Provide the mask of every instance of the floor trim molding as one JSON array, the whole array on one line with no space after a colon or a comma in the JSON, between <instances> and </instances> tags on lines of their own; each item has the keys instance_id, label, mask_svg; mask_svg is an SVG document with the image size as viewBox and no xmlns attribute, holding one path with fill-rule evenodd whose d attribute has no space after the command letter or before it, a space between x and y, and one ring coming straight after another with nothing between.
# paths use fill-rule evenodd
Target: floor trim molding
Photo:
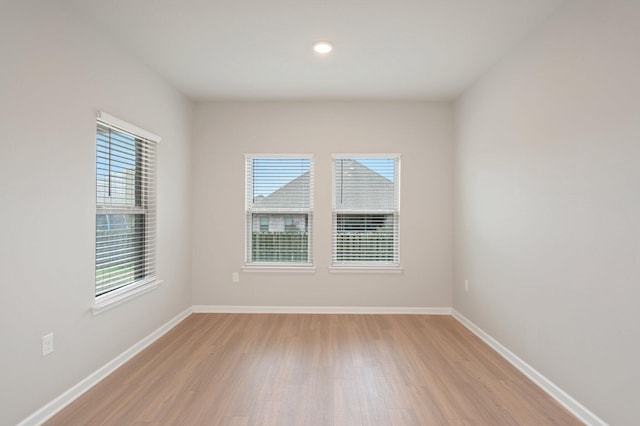
<instances>
[{"instance_id":1,"label":"floor trim molding","mask_svg":"<svg viewBox=\"0 0 640 426\"><path fill-rule=\"evenodd\" d=\"M151 333L81 381L25 419L17 425L24 426L41 425L113 372L118 368L165 334L190 315L193 311L191 306Z\"/></svg>"},{"instance_id":2,"label":"floor trim molding","mask_svg":"<svg viewBox=\"0 0 640 426\"><path fill-rule=\"evenodd\" d=\"M240 306L218 305L196 305L192 307L194 313L261 313L284 314L402 314L425 315L451 315L452 309L448 307L341 307L303 306Z\"/></svg>"},{"instance_id":3,"label":"floor trim molding","mask_svg":"<svg viewBox=\"0 0 640 426\"><path fill-rule=\"evenodd\" d=\"M455 309L452 309L452 316L459 322L487 344L549 395L566 409L587 425L594 426L608 426L605 422L552 382L479 327Z\"/></svg>"},{"instance_id":4,"label":"floor trim molding","mask_svg":"<svg viewBox=\"0 0 640 426\"><path fill-rule=\"evenodd\" d=\"M125 363L169 331L193 313L264 313L305 314L400 314L423 315L450 315L482 340L575 416L586 424L594 426L608 426L605 422L508 349L487 333L455 309L446 307L332 307L310 306L240 306L218 305L195 305L186 309L153 332L50 402L18 424L18 426L30 426L41 425Z\"/></svg>"}]
</instances>

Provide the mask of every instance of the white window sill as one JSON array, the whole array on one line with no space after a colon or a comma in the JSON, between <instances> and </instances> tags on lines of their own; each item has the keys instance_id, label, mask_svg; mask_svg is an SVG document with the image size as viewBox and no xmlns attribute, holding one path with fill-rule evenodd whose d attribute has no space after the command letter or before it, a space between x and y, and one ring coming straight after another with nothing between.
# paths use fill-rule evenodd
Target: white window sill
<instances>
[{"instance_id":1,"label":"white window sill","mask_svg":"<svg viewBox=\"0 0 640 426\"><path fill-rule=\"evenodd\" d=\"M96 301L90 308L94 316L137 297L148 292L156 289L163 281L154 278L153 280L130 285L98 297L97 296Z\"/></svg>"},{"instance_id":2,"label":"white window sill","mask_svg":"<svg viewBox=\"0 0 640 426\"><path fill-rule=\"evenodd\" d=\"M246 265L242 267L242 272L255 273L306 273L313 274L316 270L315 266L311 265L290 266L286 265Z\"/></svg>"},{"instance_id":3,"label":"white window sill","mask_svg":"<svg viewBox=\"0 0 640 426\"><path fill-rule=\"evenodd\" d=\"M329 273L343 273L347 274L356 273L387 274L401 274L404 268L401 266L378 266L374 265L370 266L362 265L347 265L343 266L329 266Z\"/></svg>"}]
</instances>

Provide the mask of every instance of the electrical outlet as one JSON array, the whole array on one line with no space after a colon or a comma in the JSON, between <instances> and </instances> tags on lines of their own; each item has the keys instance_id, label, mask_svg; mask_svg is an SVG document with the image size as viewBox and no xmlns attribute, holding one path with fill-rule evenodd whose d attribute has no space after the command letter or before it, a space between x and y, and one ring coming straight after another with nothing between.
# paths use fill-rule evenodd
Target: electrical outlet
<instances>
[{"instance_id":1,"label":"electrical outlet","mask_svg":"<svg viewBox=\"0 0 640 426\"><path fill-rule=\"evenodd\" d=\"M54 352L54 337L53 333L50 333L42 337L42 356L46 356L53 352Z\"/></svg>"},{"instance_id":2,"label":"electrical outlet","mask_svg":"<svg viewBox=\"0 0 640 426\"><path fill-rule=\"evenodd\" d=\"M469 292L469 280L465 280L464 284L465 286L465 291L468 292Z\"/></svg>"},{"instance_id":3,"label":"electrical outlet","mask_svg":"<svg viewBox=\"0 0 640 426\"><path fill-rule=\"evenodd\" d=\"M239 281L239 273L237 272L233 272L232 275L232 280L234 283L238 283Z\"/></svg>"}]
</instances>

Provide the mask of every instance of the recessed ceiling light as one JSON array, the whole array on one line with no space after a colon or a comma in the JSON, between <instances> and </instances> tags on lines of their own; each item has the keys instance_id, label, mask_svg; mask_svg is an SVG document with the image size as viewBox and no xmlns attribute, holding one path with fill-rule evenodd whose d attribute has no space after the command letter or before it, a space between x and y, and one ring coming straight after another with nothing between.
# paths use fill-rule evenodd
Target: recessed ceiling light
<instances>
[{"instance_id":1,"label":"recessed ceiling light","mask_svg":"<svg viewBox=\"0 0 640 426\"><path fill-rule=\"evenodd\" d=\"M333 47L334 47L332 43L328 41L316 41L313 45L313 49L316 53L321 54L326 54L330 53L333 49Z\"/></svg>"}]
</instances>

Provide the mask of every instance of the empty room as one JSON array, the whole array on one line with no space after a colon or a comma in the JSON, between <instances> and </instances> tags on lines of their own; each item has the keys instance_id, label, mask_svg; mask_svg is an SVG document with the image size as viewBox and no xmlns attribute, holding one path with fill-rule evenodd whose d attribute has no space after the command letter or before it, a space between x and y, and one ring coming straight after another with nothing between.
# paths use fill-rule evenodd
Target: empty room
<instances>
[{"instance_id":1,"label":"empty room","mask_svg":"<svg viewBox=\"0 0 640 426\"><path fill-rule=\"evenodd\" d=\"M0 425L174 424L179 425L640 425L640 42L640 2L629 0L374 0L366 1L95 0L0 0L0 220Z\"/></svg>"}]
</instances>

